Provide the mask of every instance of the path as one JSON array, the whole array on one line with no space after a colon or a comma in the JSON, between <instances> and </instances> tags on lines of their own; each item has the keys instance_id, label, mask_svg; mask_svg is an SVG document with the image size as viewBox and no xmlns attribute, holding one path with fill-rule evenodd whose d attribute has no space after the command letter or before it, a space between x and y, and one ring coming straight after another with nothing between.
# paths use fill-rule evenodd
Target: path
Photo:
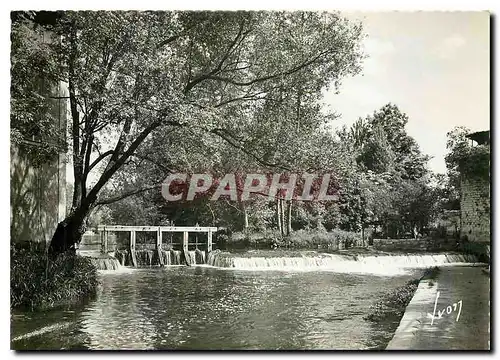
<instances>
[{"instance_id":1,"label":"path","mask_svg":"<svg viewBox=\"0 0 500 360\"><path fill-rule=\"evenodd\" d=\"M489 302L490 298L490 277L483 272L481 267L442 267L436 281L425 280L420 282L419 287L407 308L399 326L393 338L387 347L387 350L490 350L489 340L490 310ZM439 293L434 319L429 315L434 313L435 302L438 291ZM459 304L462 299L462 307L458 318ZM442 312L443 317L439 318L438 311ZM445 311L449 305L450 315ZM453 304L457 304L455 310Z\"/></svg>"}]
</instances>

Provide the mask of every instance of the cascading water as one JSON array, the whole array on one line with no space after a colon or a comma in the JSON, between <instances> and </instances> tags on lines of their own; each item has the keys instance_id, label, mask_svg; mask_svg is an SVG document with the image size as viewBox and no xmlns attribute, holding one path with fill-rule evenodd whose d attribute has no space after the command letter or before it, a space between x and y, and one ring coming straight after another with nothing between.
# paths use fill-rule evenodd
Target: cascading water
<instances>
[{"instance_id":1,"label":"cascading water","mask_svg":"<svg viewBox=\"0 0 500 360\"><path fill-rule=\"evenodd\" d=\"M204 264L206 263L205 258L205 252L201 250L197 249L195 251L195 263L198 264Z\"/></svg>"},{"instance_id":2,"label":"cascading water","mask_svg":"<svg viewBox=\"0 0 500 360\"><path fill-rule=\"evenodd\" d=\"M146 267L159 265L158 255L156 251L147 249L141 249L135 251L137 263L137 267ZM163 259L163 265L185 265L181 255L182 254L180 250L162 250L161 252ZM122 266L133 266L129 250L115 250L114 256ZM201 250L197 249L188 252L188 256L190 260L190 264L193 265L205 264L205 252Z\"/></svg>"},{"instance_id":3,"label":"cascading water","mask_svg":"<svg viewBox=\"0 0 500 360\"><path fill-rule=\"evenodd\" d=\"M447 266L478 263L478 259L474 255L454 254L399 255L346 255L319 253L305 253L301 255L290 257L284 257L262 256L256 256L244 257L224 252L214 251L208 255L207 264L215 267L248 270L272 270L295 271L330 271L344 273L364 273L386 275L405 273L405 269L418 268L424 268L434 266Z\"/></svg>"},{"instance_id":4,"label":"cascading water","mask_svg":"<svg viewBox=\"0 0 500 360\"><path fill-rule=\"evenodd\" d=\"M110 256L111 257L99 257L97 258L93 257L89 257L91 260L94 266L99 270L118 270L121 266L119 261L115 258Z\"/></svg>"}]
</instances>

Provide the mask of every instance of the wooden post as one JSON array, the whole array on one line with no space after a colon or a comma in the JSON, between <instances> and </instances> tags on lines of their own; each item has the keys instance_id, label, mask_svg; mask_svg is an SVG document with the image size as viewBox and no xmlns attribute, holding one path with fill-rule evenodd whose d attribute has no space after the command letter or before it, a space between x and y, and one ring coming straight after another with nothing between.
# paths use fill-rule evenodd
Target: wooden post
<instances>
[{"instance_id":1,"label":"wooden post","mask_svg":"<svg viewBox=\"0 0 500 360\"><path fill-rule=\"evenodd\" d=\"M101 248L101 252L103 253L107 253L108 247L108 233L106 229L104 229L103 233L102 231Z\"/></svg>"},{"instance_id":2,"label":"wooden post","mask_svg":"<svg viewBox=\"0 0 500 360\"><path fill-rule=\"evenodd\" d=\"M208 258L208 254L212 251L212 230L210 229L208 230L207 243L207 256Z\"/></svg>"},{"instance_id":3,"label":"wooden post","mask_svg":"<svg viewBox=\"0 0 500 360\"><path fill-rule=\"evenodd\" d=\"M187 266L191 266L188 250L188 244L189 234L186 230L184 233L183 231L183 237L182 252Z\"/></svg>"},{"instance_id":4,"label":"wooden post","mask_svg":"<svg viewBox=\"0 0 500 360\"><path fill-rule=\"evenodd\" d=\"M137 267L136 250L135 252L136 240L136 234L135 230L132 230L130 233L130 255L133 267Z\"/></svg>"},{"instance_id":5,"label":"wooden post","mask_svg":"<svg viewBox=\"0 0 500 360\"><path fill-rule=\"evenodd\" d=\"M158 258L158 261L160 266L164 266L163 256L162 249L162 234L161 229L159 226L157 233L156 250Z\"/></svg>"},{"instance_id":6,"label":"wooden post","mask_svg":"<svg viewBox=\"0 0 500 360\"><path fill-rule=\"evenodd\" d=\"M101 245L101 253L104 253L104 237L105 229L99 232Z\"/></svg>"}]
</instances>

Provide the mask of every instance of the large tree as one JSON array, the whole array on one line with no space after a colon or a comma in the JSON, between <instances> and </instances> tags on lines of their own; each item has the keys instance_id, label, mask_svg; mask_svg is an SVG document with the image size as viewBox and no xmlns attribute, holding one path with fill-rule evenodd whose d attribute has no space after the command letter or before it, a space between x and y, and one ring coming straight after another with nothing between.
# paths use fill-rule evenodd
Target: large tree
<instances>
[{"instance_id":1,"label":"large tree","mask_svg":"<svg viewBox=\"0 0 500 360\"><path fill-rule=\"evenodd\" d=\"M56 65L57 78L68 83L71 133L69 143L72 159L74 182L71 211L59 225L52 239L50 249L55 253L67 250L81 239L87 217L97 204L109 202L141 190L136 189L110 200L102 198L102 191L119 170L140 152L141 148L155 132L190 128L193 132L216 135L266 165L275 166L246 146L238 134L242 115L256 111L253 104L264 101L278 90L286 94L291 83L294 94L302 94L296 82L309 76L322 80L314 84L320 88L328 84L338 85L341 79L360 70L360 53L361 26L350 22L335 13L302 12L140 12L68 11L59 13L57 23L49 29L61 39L42 46L43 57ZM36 38L25 36L28 31L39 31L24 20L13 23L13 66L25 56L31 57L38 48ZM12 116L12 127L18 128L18 117ZM269 118L268 122L280 123L280 119ZM33 69L23 68L27 73Z\"/></svg>"},{"instance_id":2,"label":"large tree","mask_svg":"<svg viewBox=\"0 0 500 360\"><path fill-rule=\"evenodd\" d=\"M347 229L357 229L369 224L380 226L385 236L400 236L406 233L422 232L434 217L437 195L428 182L430 173L427 169L427 161L431 158L422 153L415 139L407 134L405 127L409 117L395 105L390 103L365 118L357 120L350 128L345 127L336 132L346 147L355 154L359 171L350 178L350 186L345 187L342 192L340 210L344 219L340 225Z\"/></svg>"}]
</instances>

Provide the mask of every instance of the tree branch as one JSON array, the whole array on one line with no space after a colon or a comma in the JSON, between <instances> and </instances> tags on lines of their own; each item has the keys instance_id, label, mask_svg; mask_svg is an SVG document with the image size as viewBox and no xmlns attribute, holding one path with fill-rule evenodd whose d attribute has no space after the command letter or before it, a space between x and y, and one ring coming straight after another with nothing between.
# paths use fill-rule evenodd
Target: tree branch
<instances>
[{"instance_id":1,"label":"tree branch","mask_svg":"<svg viewBox=\"0 0 500 360\"><path fill-rule=\"evenodd\" d=\"M89 173L97 164L108 156L113 154L114 152L113 150L109 150L98 156L98 158L96 159L89 165L87 173Z\"/></svg>"},{"instance_id":2,"label":"tree branch","mask_svg":"<svg viewBox=\"0 0 500 360\"><path fill-rule=\"evenodd\" d=\"M330 49L322 52L313 58L298 65L286 71L281 72L274 74L265 76L244 82L225 77L217 76L214 74L207 74L203 80L214 80L232 84L238 86L248 86L283 76L291 75L312 64L324 55L331 51Z\"/></svg>"},{"instance_id":3,"label":"tree branch","mask_svg":"<svg viewBox=\"0 0 500 360\"><path fill-rule=\"evenodd\" d=\"M131 196L135 195L152 190L157 188L161 188L161 183L142 188L129 191L113 197L110 197L106 199L96 201L95 205L107 205L112 203L117 202Z\"/></svg>"},{"instance_id":4,"label":"tree branch","mask_svg":"<svg viewBox=\"0 0 500 360\"><path fill-rule=\"evenodd\" d=\"M255 160L262 165L267 166L273 168L280 168L287 171L291 171L291 169L281 164L275 164L265 161L258 156L253 153L253 152L246 149L243 144L238 144L232 139L228 136L229 132L224 129L214 129L207 131L216 135L217 135L227 142L232 146L242 151L251 157Z\"/></svg>"},{"instance_id":5,"label":"tree branch","mask_svg":"<svg viewBox=\"0 0 500 360\"><path fill-rule=\"evenodd\" d=\"M202 74L198 76L187 84L184 90L184 94L186 94L193 88L198 84L221 71L225 61L227 60L233 51L235 46L238 42L243 33L244 25L244 20L240 24L238 33L231 43L230 43L226 52L225 52L217 66L212 70L206 74Z\"/></svg>"}]
</instances>

